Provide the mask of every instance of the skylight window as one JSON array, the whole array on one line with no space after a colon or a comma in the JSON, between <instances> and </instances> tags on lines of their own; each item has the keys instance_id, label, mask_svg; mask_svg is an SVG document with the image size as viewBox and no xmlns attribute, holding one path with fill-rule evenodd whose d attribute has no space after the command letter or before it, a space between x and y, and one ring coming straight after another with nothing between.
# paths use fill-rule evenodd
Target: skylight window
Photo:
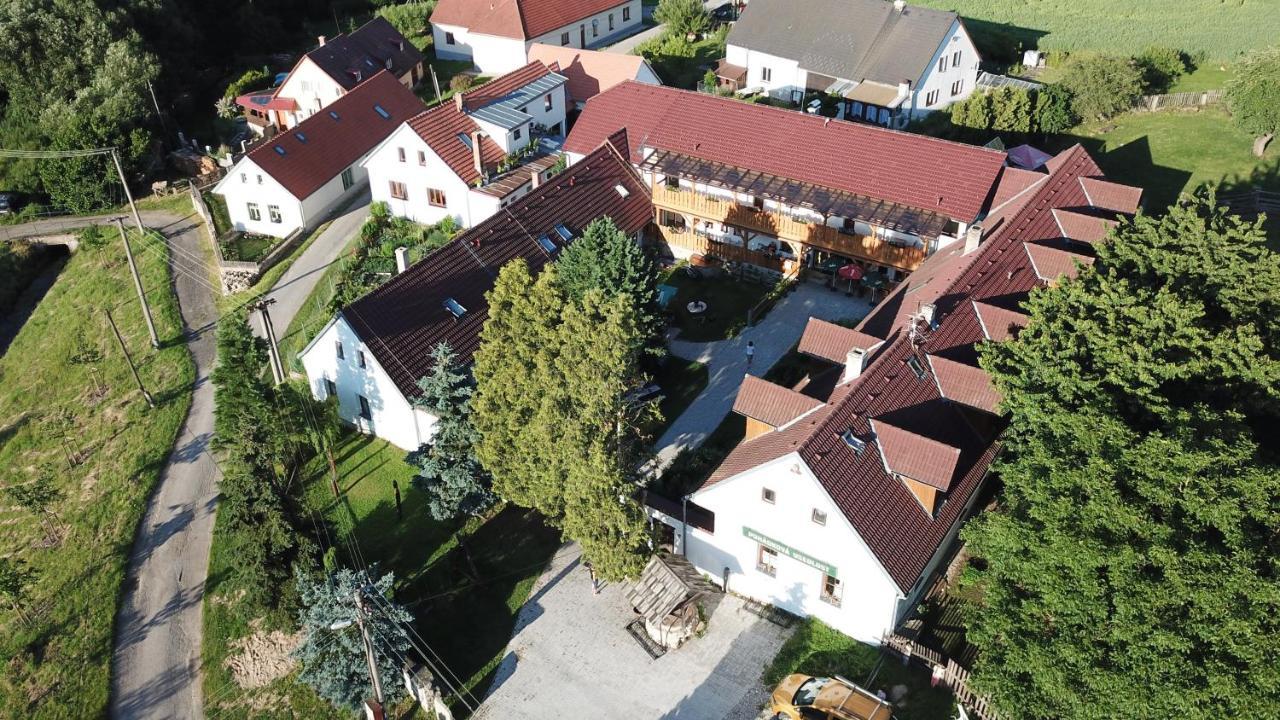
<instances>
[{"instance_id":1,"label":"skylight window","mask_svg":"<svg viewBox=\"0 0 1280 720\"><path fill-rule=\"evenodd\" d=\"M300 132L295 132L295 136L300 143L306 144L307 138L304 133Z\"/></svg>"},{"instance_id":2,"label":"skylight window","mask_svg":"<svg viewBox=\"0 0 1280 720\"><path fill-rule=\"evenodd\" d=\"M537 238L537 243L543 250L549 254L553 254L557 251L557 247L545 233Z\"/></svg>"},{"instance_id":3,"label":"skylight window","mask_svg":"<svg viewBox=\"0 0 1280 720\"><path fill-rule=\"evenodd\" d=\"M391 114L387 111L379 104L374 104L374 111L381 117L386 120L391 120Z\"/></svg>"},{"instance_id":4,"label":"skylight window","mask_svg":"<svg viewBox=\"0 0 1280 720\"><path fill-rule=\"evenodd\" d=\"M926 373L920 361L913 355L907 358L906 363L918 379L922 380L926 377Z\"/></svg>"},{"instance_id":5,"label":"skylight window","mask_svg":"<svg viewBox=\"0 0 1280 720\"><path fill-rule=\"evenodd\" d=\"M341 120L339 114L335 111L329 110L328 115L335 121Z\"/></svg>"},{"instance_id":6,"label":"skylight window","mask_svg":"<svg viewBox=\"0 0 1280 720\"><path fill-rule=\"evenodd\" d=\"M629 196L630 192L625 186L621 184L617 184L614 189L618 193L620 197L625 198Z\"/></svg>"},{"instance_id":7,"label":"skylight window","mask_svg":"<svg viewBox=\"0 0 1280 720\"><path fill-rule=\"evenodd\" d=\"M568 242L573 239L573 234L563 223L555 225L555 232L561 237L563 241Z\"/></svg>"},{"instance_id":8,"label":"skylight window","mask_svg":"<svg viewBox=\"0 0 1280 720\"><path fill-rule=\"evenodd\" d=\"M454 299L450 297L443 302L444 307L455 319L459 319L464 316L467 311L467 309Z\"/></svg>"},{"instance_id":9,"label":"skylight window","mask_svg":"<svg viewBox=\"0 0 1280 720\"><path fill-rule=\"evenodd\" d=\"M845 431L841 436L846 445L852 449L856 456L861 456L865 450L866 446L865 441L857 437L851 428Z\"/></svg>"},{"instance_id":10,"label":"skylight window","mask_svg":"<svg viewBox=\"0 0 1280 720\"><path fill-rule=\"evenodd\" d=\"M276 153L281 156L286 156L286 151L281 145L277 145L272 147Z\"/></svg>"},{"instance_id":11,"label":"skylight window","mask_svg":"<svg viewBox=\"0 0 1280 720\"><path fill-rule=\"evenodd\" d=\"M468 149L472 149L472 141L470 136L465 133L457 133L457 137Z\"/></svg>"}]
</instances>

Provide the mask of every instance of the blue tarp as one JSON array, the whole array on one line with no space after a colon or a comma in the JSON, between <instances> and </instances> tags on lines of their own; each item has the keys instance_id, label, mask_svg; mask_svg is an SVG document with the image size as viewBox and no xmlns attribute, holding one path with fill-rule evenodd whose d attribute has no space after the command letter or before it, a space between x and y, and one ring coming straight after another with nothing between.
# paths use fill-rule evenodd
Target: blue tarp
<instances>
[{"instance_id":1,"label":"blue tarp","mask_svg":"<svg viewBox=\"0 0 1280 720\"><path fill-rule=\"evenodd\" d=\"M665 309L677 293L678 289L674 286L663 284L657 286L658 294L658 305Z\"/></svg>"}]
</instances>

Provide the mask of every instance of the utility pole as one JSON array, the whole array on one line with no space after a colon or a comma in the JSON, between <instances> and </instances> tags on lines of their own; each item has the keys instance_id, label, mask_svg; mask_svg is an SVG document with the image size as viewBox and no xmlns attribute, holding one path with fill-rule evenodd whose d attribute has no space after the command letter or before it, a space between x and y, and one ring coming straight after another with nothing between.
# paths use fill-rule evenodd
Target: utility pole
<instances>
[{"instance_id":1,"label":"utility pole","mask_svg":"<svg viewBox=\"0 0 1280 720\"><path fill-rule=\"evenodd\" d=\"M140 215L132 195L120 161L118 152L115 148L111 148L111 154L112 158L127 199L131 209L132 214L140 234L145 234L145 229L140 218Z\"/></svg>"},{"instance_id":2,"label":"utility pole","mask_svg":"<svg viewBox=\"0 0 1280 720\"><path fill-rule=\"evenodd\" d=\"M357 588L354 592L354 596L356 604L356 621L360 630L365 648L375 699L380 706L383 702L382 687L373 646L369 636L364 617L364 601L362 595L361 588Z\"/></svg>"},{"instance_id":3,"label":"utility pole","mask_svg":"<svg viewBox=\"0 0 1280 720\"><path fill-rule=\"evenodd\" d=\"M440 89L437 75L434 69L434 66L429 64L428 66L431 72L432 79L438 105L442 102Z\"/></svg>"},{"instance_id":4,"label":"utility pole","mask_svg":"<svg viewBox=\"0 0 1280 720\"><path fill-rule=\"evenodd\" d=\"M159 342L153 319L145 293L135 262L123 223L122 218L116 218L116 223L122 239L128 263L141 304L143 313L148 329L152 346L155 350L159 348Z\"/></svg>"},{"instance_id":5,"label":"utility pole","mask_svg":"<svg viewBox=\"0 0 1280 720\"><path fill-rule=\"evenodd\" d=\"M263 299L253 306L259 311L263 327L263 331L268 343L268 354L274 381L277 386L284 383L286 378L279 352L277 340L269 313L268 307L276 302L274 299Z\"/></svg>"},{"instance_id":6,"label":"utility pole","mask_svg":"<svg viewBox=\"0 0 1280 720\"><path fill-rule=\"evenodd\" d=\"M165 145L167 148L167 134L168 130L164 115L158 103L158 100L152 84L149 80L147 84L152 99L154 107L156 111L158 120L162 126L162 130L166 138Z\"/></svg>"},{"instance_id":7,"label":"utility pole","mask_svg":"<svg viewBox=\"0 0 1280 720\"><path fill-rule=\"evenodd\" d=\"M119 344L137 385L149 407L154 408L154 400L144 387L133 361L109 309L108 308L105 312L110 325Z\"/></svg>"}]
</instances>

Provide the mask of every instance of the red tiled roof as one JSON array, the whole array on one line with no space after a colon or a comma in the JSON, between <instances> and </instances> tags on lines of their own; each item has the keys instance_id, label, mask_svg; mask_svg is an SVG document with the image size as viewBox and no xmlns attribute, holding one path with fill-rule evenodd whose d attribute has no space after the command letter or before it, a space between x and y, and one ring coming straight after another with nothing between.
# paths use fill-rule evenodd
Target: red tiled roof
<instances>
[{"instance_id":1,"label":"red tiled roof","mask_svg":"<svg viewBox=\"0 0 1280 720\"><path fill-rule=\"evenodd\" d=\"M1029 319L1027 314L988 303L974 300L972 304L985 338L994 341L1003 341L1013 336L1015 330L1026 326Z\"/></svg>"},{"instance_id":2,"label":"red tiled roof","mask_svg":"<svg viewBox=\"0 0 1280 720\"><path fill-rule=\"evenodd\" d=\"M377 16L350 34L338 34L305 55L311 61L347 91L382 70L390 70L398 79L424 60L423 54L384 18Z\"/></svg>"},{"instance_id":3,"label":"red tiled roof","mask_svg":"<svg viewBox=\"0 0 1280 720\"><path fill-rule=\"evenodd\" d=\"M976 251L941 261L949 268L920 286L903 285L887 299L892 317L916 301L902 299L926 292L936 305L934 329L925 330L913 341L899 323L884 332L889 342L856 380L836 388L827 404L783 430L765 434L740 444L711 476L704 488L792 452L798 453L902 591L911 589L949 534L979 488L999 447L1005 419L947 399L939 384L946 388L953 380L948 368L927 362L926 355L953 361L973 357L974 345L987 337L978 316L989 307L1006 308L1021 302L1032 289L1046 284L1032 269L1031 257L1023 246L1052 250L1038 243L1055 241L1061 235L1050 210L1056 207L1084 207L1088 205L1078 178L1100 175L1099 168L1078 144L1052 159L1052 173L995 227L991 227ZM840 437L848 430L867 440L872 436L871 418L875 419L877 433L885 424L958 451L946 491L948 500L931 517L902 482L885 471L885 462L873 443L858 454ZM890 467L906 466L935 480L948 474L931 449L922 458L896 459L896 437L890 440ZM866 333L870 316L858 329ZM926 461L923 472L913 463Z\"/></svg>"},{"instance_id":4,"label":"red tiled roof","mask_svg":"<svg viewBox=\"0 0 1280 720\"><path fill-rule=\"evenodd\" d=\"M1111 182L1097 177L1087 177L1079 179L1089 205L1101 209L1119 213L1132 215L1137 211L1142 193L1142 189Z\"/></svg>"},{"instance_id":5,"label":"red tiled roof","mask_svg":"<svg viewBox=\"0 0 1280 720\"><path fill-rule=\"evenodd\" d=\"M820 401L787 388L748 374L744 378L734 402L733 411L775 427L780 427L824 404Z\"/></svg>"},{"instance_id":6,"label":"red tiled roof","mask_svg":"<svg viewBox=\"0 0 1280 720\"><path fill-rule=\"evenodd\" d=\"M487 317L487 291L491 288L502 265L522 258L536 274L550 259L536 241L543 234L562 246L553 228L561 222L578 234L593 220L608 216L627 233L636 233L652 221L652 202L648 189L621 153L606 145L483 222L470 229L374 291L343 308L341 313L407 399L418 396L417 380L430 371L430 350L441 341L448 342L462 363L469 363L479 344L479 335ZM443 305L451 297L467 311L457 320ZM615 189L620 184L630 191L625 198Z\"/></svg>"},{"instance_id":7,"label":"red tiled roof","mask_svg":"<svg viewBox=\"0 0 1280 720\"><path fill-rule=\"evenodd\" d=\"M424 111L408 120L409 125L446 164L467 184L472 184L481 176L475 167L472 150L458 135L470 136L481 127L464 112L458 111L455 99L450 101ZM521 68L501 76L485 84L469 90L463 95L464 107L477 108L500 98L550 73L551 69L541 62L532 62ZM482 136L480 145L483 165L488 169L498 165L507 154L491 139Z\"/></svg>"},{"instance_id":8,"label":"red tiled roof","mask_svg":"<svg viewBox=\"0 0 1280 720\"><path fill-rule=\"evenodd\" d=\"M1007 166L1001 172L991 204L991 208L996 208L1026 190L1047 175L1043 173Z\"/></svg>"},{"instance_id":9,"label":"red tiled roof","mask_svg":"<svg viewBox=\"0 0 1280 720\"><path fill-rule=\"evenodd\" d=\"M1062 209L1054 209L1053 214L1057 221L1063 237L1083 243L1092 244L1102 241L1107 235L1118 223L1117 219L1104 218L1093 215Z\"/></svg>"},{"instance_id":10,"label":"red tiled roof","mask_svg":"<svg viewBox=\"0 0 1280 720\"><path fill-rule=\"evenodd\" d=\"M856 330L825 321L815 317L810 317L799 342L798 351L807 354L839 364L846 363L849 351L855 348L868 350L883 343L882 339Z\"/></svg>"},{"instance_id":11,"label":"red tiled roof","mask_svg":"<svg viewBox=\"0 0 1280 720\"><path fill-rule=\"evenodd\" d=\"M896 426L881 420L871 419L870 424L886 465L890 472L908 477L944 491L950 487L960 457L960 449Z\"/></svg>"},{"instance_id":12,"label":"red tiled roof","mask_svg":"<svg viewBox=\"0 0 1280 720\"><path fill-rule=\"evenodd\" d=\"M578 154L588 150L619 128L626 127L634 145L633 160L640 162L640 147L655 148L911 207L968 222L982 213L1006 157L1003 152L877 127L667 87L625 82L589 100L568 138L564 149Z\"/></svg>"},{"instance_id":13,"label":"red tiled roof","mask_svg":"<svg viewBox=\"0 0 1280 720\"><path fill-rule=\"evenodd\" d=\"M635 80L647 62L642 56L533 43L528 50L528 59L558 64L560 74L566 76L568 93L572 101L583 102L627 80Z\"/></svg>"},{"instance_id":14,"label":"red tiled roof","mask_svg":"<svg viewBox=\"0 0 1280 720\"><path fill-rule=\"evenodd\" d=\"M274 90L266 90L240 95L235 100L236 104L247 109L262 111L268 110L287 111L296 111L298 107L296 102L293 98L277 97Z\"/></svg>"},{"instance_id":15,"label":"red tiled roof","mask_svg":"<svg viewBox=\"0 0 1280 720\"><path fill-rule=\"evenodd\" d=\"M431 22L438 24L466 27L470 32L519 39L528 39L537 37L623 4L625 0L440 0L431 16Z\"/></svg>"},{"instance_id":16,"label":"red tiled roof","mask_svg":"<svg viewBox=\"0 0 1280 720\"><path fill-rule=\"evenodd\" d=\"M980 367L937 355L929 355L928 359L941 395L946 398L979 409L996 413L1001 398L987 373Z\"/></svg>"},{"instance_id":17,"label":"red tiled roof","mask_svg":"<svg viewBox=\"0 0 1280 720\"><path fill-rule=\"evenodd\" d=\"M1091 257L1032 242L1028 242L1024 244L1026 254L1030 260L1032 268L1038 278L1042 280L1051 282L1064 275L1070 278L1075 278L1078 274L1078 265L1090 265L1094 262Z\"/></svg>"},{"instance_id":18,"label":"red tiled roof","mask_svg":"<svg viewBox=\"0 0 1280 720\"><path fill-rule=\"evenodd\" d=\"M292 195L301 201L338 175L388 136L402 123L423 108L422 102L391 73L382 70L301 123L253 149L246 156L282 185ZM376 111L377 106L387 112L385 118Z\"/></svg>"}]
</instances>

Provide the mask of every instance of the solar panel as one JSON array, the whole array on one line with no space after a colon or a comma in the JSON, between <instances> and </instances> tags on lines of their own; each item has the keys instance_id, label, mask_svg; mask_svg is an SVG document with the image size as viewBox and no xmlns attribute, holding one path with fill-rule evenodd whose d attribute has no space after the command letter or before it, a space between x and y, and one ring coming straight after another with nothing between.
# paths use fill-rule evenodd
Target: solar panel
<instances>
[{"instance_id":1,"label":"solar panel","mask_svg":"<svg viewBox=\"0 0 1280 720\"><path fill-rule=\"evenodd\" d=\"M566 243L573 239L573 233L562 223L555 226L555 231Z\"/></svg>"},{"instance_id":2,"label":"solar panel","mask_svg":"<svg viewBox=\"0 0 1280 720\"><path fill-rule=\"evenodd\" d=\"M854 452L856 456L861 456L865 449L866 443L855 435L852 429L848 429L841 435L842 439Z\"/></svg>"},{"instance_id":3,"label":"solar panel","mask_svg":"<svg viewBox=\"0 0 1280 720\"><path fill-rule=\"evenodd\" d=\"M451 297L446 299L443 303L444 308L457 319L462 317L467 311L465 307L464 307L454 299Z\"/></svg>"},{"instance_id":4,"label":"solar panel","mask_svg":"<svg viewBox=\"0 0 1280 720\"><path fill-rule=\"evenodd\" d=\"M375 112L384 119L392 119L390 113L383 108L380 104L375 104L374 107Z\"/></svg>"},{"instance_id":5,"label":"solar panel","mask_svg":"<svg viewBox=\"0 0 1280 720\"><path fill-rule=\"evenodd\" d=\"M536 239L537 243L543 250L549 254L554 254L558 248L550 239L547 235L543 234Z\"/></svg>"}]
</instances>

